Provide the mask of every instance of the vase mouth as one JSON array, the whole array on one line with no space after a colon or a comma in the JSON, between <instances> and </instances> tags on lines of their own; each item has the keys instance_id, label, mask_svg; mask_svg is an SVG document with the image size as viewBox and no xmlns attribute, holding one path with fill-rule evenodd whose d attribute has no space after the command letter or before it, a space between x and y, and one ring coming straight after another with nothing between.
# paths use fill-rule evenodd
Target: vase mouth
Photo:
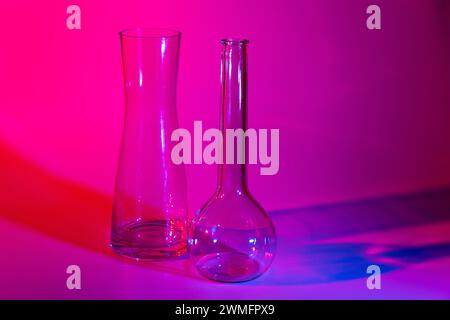
<instances>
[{"instance_id":1,"label":"vase mouth","mask_svg":"<svg viewBox=\"0 0 450 320\"><path fill-rule=\"evenodd\" d=\"M249 43L249 40L245 39L237 38L226 38L219 41L224 45L245 45Z\"/></svg>"},{"instance_id":2,"label":"vase mouth","mask_svg":"<svg viewBox=\"0 0 450 320\"><path fill-rule=\"evenodd\" d=\"M121 37L134 38L170 38L179 37L181 34L181 32L177 30L165 28L150 28L136 27L138 28L133 28L125 29L118 32Z\"/></svg>"}]
</instances>

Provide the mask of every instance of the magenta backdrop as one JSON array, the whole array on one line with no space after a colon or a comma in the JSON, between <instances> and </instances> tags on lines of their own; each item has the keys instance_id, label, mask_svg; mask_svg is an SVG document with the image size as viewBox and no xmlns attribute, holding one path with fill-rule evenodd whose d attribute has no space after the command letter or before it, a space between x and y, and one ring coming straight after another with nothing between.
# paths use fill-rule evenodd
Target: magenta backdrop
<instances>
[{"instance_id":1,"label":"magenta backdrop","mask_svg":"<svg viewBox=\"0 0 450 320\"><path fill-rule=\"evenodd\" d=\"M178 106L181 127L191 128L193 120L203 120L206 126L217 126L219 95L219 38L233 36L249 38L249 91L250 125L257 128L280 128L280 173L275 176L258 177L256 168L251 172L250 185L253 192L268 209L291 207L446 185L450 183L449 119L450 115L449 11L445 1L377 1L384 8L382 32L370 32L365 26L367 1L277 1L265 4L260 1L207 1L130 1L76 1L82 12L82 30L70 32L65 25L67 1L33 1L1 3L0 26L3 31L0 55L1 88L0 139L10 147L54 174L108 194L112 193L123 115L123 98L118 31L132 26L172 27L183 31ZM215 188L215 167L188 167L191 207L195 211Z\"/></svg>"},{"instance_id":2,"label":"magenta backdrop","mask_svg":"<svg viewBox=\"0 0 450 320\"><path fill-rule=\"evenodd\" d=\"M178 90L178 107L180 126L191 129L194 120L203 120L205 127L217 127L219 114L219 39L226 37L249 38L249 121L252 128L280 128L280 172L274 176L260 176L258 166L250 168L249 183L253 194L267 210L285 209L450 186L450 61L450 4L443 0L375 0L382 9L382 30L372 32L366 28L366 9L370 2L365 0L275 1L250 0L203 1L94 1L78 0L73 1L3 1L0 6L0 160L0 172L11 180L0 190L3 210L7 205L6 195L14 178L24 186L33 178L19 165L17 174L13 172L17 157L54 177L102 194L108 199L112 195L123 119L124 103L118 30L131 27L165 27L182 30L182 35ZM216 180L216 167L191 165L187 168L190 210L195 212L214 191ZM74 3L81 7L81 30L68 30L65 23L67 6ZM15 193L16 201L27 202L30 188Z\"/></svg>"}]
</instances>

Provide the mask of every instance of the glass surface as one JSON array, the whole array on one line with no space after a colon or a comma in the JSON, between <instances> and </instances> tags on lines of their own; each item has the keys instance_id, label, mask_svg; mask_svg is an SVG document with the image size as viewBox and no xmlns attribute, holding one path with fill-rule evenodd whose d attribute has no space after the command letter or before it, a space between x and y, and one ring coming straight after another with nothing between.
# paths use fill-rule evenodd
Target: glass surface
<instances>
[{"instance_id":1,"label":"glass surface","mask_svg":"<svg viewBox=\"0 0 450 320\"><path fill-rule=\"evenodd\" d=\"M171 30L149 29L131 29L120 32L125 90L126 111L113 207L111 245L114 251L123 255L139 259L162 259L183 255L187 250L187 228L188 214L186 202L186 185L183 165L176 165L171 162L170 137L172 131L178 127L176 108L176 89L180 36L179 32Z\"/></svg>"},{"instance_id":2,"label":"glass surface","mask_svg":"<svg viewBox=\"0 0 450 320\"><path fill-rule=\"evenodd\" d=\"M203 207L191 223L190 236L190 253L197 269L203 276L213 280L227 282L237 282L251 280L265 272L273 261L276 245L275 229L269 217L257 202L249 194L246 183L246 169L245 164L237 164L236 158L233 164L219 164L218 188L213 196ZM227 39L222 41L221 79L222 87L221 112L220 128L224 137L227 129L247 129L246 115L247 111L247 47L248 41L244 40Z\"/></svg>"}]
</instances>

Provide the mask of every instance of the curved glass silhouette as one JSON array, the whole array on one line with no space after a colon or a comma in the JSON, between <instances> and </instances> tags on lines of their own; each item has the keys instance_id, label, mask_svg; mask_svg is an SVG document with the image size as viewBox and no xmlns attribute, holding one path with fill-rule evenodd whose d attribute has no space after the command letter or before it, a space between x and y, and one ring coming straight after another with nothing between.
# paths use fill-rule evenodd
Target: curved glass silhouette
<instances>
[{"instance_id":1,"label":"curved glass silhouette","mask_svg":"<svg viewBox=\"0 0 450 320\"><path fill-rule=\"evenodd\" d=\"M188 214L186 202L186 185L183 165L175 165L171 160L170 139L172 131L178 127L176 108L176 89L180 36L179 32L170 30L138 29L120 31L122 52L126 105L126 111L113 207L111 245L114 251L123 255L139 259L163 259L181 255L187 252L187 228Z\"/></svg>"},{"instance_id":2,"label":"curved glass silhouette","mask_svg":"<svg viewBox=\"0 0 450 320\"><path fill-rule=\"evenodd\" d=\"M198 271L205 277L215 281L232 282L239 282L254 279L266 271L273 261L276 245L275 229L269 217L257 202L249 194L246 183L246 166L235 160L232 164L224 163L219 165L218 188L213 196L203 207L191 223L190 234L190 252ZM222 85L221 118L220 125L224 138L228 129L241 129L245 131L247 127L246 119L247 97L247 40L222 39L221 81Z\"/></svg>"}]
</instances>

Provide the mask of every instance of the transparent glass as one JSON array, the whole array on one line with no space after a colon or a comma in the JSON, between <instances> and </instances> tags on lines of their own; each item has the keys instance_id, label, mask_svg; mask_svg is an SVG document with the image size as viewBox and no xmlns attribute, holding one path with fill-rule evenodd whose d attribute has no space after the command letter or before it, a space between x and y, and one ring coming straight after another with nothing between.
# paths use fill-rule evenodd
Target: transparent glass
<instances>
[{"instance_id":1,"label":"transparent glass","mask_svg":"<svg viewBox=\"0 0 450 320\"><path fill-rule=\"evenodd\" d=\"M272 263L276 247L276 239L275 230L270 218L249 193L246 182L246 171L245 160L240 163L235 159L231 164L227 161L219 165L217 190L213 196L203 207L192 221L190 231L190 253L196 267L200 274L212 280L226 282L239 282L254 279L266 271ZM221 80L222 90L220 127L225 141L226 129L247 129L247 72L246 68L247 60L247 40L226 39L222 41ZM235 158L239 153L234 152Z\"/></svg>"},{"instance_id":2,"label":"transparent glass","mask_svg":"<svg viewBox=\"0 0 450 320\"><path fill-rule=\"evenodd\" d=\"M141 29L120 31L125 92L125 118L113 205L111 244L114 252L137 259L164 259L182 255L187 252L187 230L188 212L186 202L186 186L184 166L172 164L170 152L170 138L172 131L178 127L176 108L176 87L180 38L180 32L169 30Z\"/></svg>"}]
</instances>

